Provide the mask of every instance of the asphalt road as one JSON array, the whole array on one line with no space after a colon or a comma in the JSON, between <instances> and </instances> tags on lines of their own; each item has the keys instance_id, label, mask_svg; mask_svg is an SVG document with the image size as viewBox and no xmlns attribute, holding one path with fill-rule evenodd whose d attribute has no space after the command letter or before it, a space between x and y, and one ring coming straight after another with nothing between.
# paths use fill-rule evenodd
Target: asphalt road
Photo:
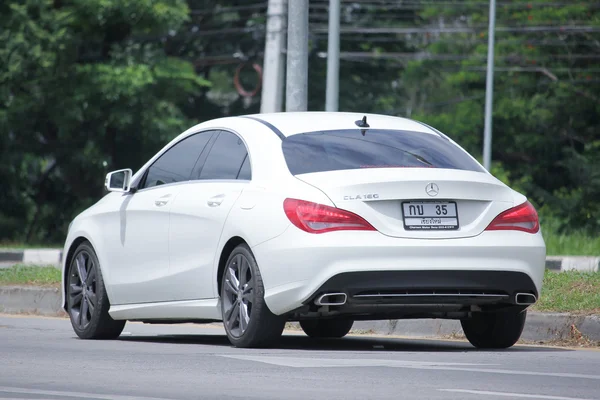
<instances>
[{"instance_id":1,"label":"asphalt road","mask_svg":"<svg viewBox=\"0 0 600 400\"><path fill-rule=\"evenodd\" d=\"M332 341L314 342L299 333L287 333L276 349L235 349L230 346L220 327L187 325L171 326L128 323L120 339L113 341L85 341L77 339L67 319L0 316L0 399L113 399L117 400L186 399L490 399L600 399L600 351L517 346L507 351L477 351L465 342L440 341L358 336Z\"/></svg>"}]
</instances>

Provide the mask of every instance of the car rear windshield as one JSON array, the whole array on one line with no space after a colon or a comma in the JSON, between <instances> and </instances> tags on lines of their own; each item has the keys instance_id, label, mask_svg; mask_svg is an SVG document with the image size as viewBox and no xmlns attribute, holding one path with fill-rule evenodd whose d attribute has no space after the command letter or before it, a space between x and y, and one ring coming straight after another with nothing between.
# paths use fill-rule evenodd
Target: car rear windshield
<instances>
[{"instance_id":1,"label":"car rear windshield","mask_svg":"<svg viewBox=\"0 0 600 400\"><path fill-rule=\"evenodd\" d=\"M376 168L439 168L465 170L483 172L482 167L461 149L441 135L409 131L367 129L369 130L352 129L314 132L293 135L284 139L282 146L284 156L290 172L294 175L308 173L353 169Z\"/></svg>"}]
</instances>

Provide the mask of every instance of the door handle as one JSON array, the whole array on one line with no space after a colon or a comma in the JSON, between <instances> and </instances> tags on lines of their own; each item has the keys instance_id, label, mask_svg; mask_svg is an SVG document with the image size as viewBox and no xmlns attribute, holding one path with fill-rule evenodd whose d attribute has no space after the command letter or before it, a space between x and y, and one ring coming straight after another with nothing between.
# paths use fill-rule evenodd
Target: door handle
<instances>
[{"instance_id":1,"label":"door handle","mask_svg":"<svg viewBox=\"0 0 600 400\"><path fill-rule=\"evenodd\" d=\"M208 206L211 207L217 207L221 205L224 200L225 196L225 194L219 194L208 199L207 202Z\"/></svg>"},{"instance_id":2,"label":"door handle","mask_svg":"<svg viewBox=\"0 0 600 400\"><path fill-rule=\"evenodd\" d=\"M165 205L169 202L171 195L169 194L164 196L163 196L155 200L155 204L157 207L161 207Z\"/></svg>"}]
</instances>

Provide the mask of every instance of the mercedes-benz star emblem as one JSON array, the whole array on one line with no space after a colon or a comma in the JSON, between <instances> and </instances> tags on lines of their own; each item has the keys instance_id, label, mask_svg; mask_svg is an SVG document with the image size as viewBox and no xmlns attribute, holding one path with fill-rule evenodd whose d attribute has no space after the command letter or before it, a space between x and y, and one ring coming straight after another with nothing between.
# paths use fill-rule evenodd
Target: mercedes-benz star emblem
<instances>
[{"instance_id":1,"label":"mercedes-benz star emblem","mask_svg":"<svg viewBox=\"0 0 600 400\"><path fill-rule=\"evenodd\" d=\"M429 183L426 187L426 192L429 196L433 197L437 196L439 192L439 188L437 184L433 183Z\"/></svg>"}]
</instances>

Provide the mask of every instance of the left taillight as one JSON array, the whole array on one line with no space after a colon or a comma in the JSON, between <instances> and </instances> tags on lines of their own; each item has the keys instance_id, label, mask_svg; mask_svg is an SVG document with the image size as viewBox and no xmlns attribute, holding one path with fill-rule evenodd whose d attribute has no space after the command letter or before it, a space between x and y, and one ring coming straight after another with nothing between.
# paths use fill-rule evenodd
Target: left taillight
<instances>
[{"instance_id":1,"label":"left taillight","mask_svg":"<svg viewBox=\"0 0 600 400\"><path fill-rule=\"evenodd\" d=\"M537 233L539 230L539 222L538 215L534 207L528 202L525 203L507 210L498 215L485 230L515 230L530 233Z\"/></svg>"},{"instance_id":2,"label":"left taillight","mask_svg":"<svg viewBox=\"0 0 600 400\"><path fill-rule=\"evenodd\" d=\"M295 199L288 198L284 202L284 211L288 218L295 226L304 231L311 233L321 233L344 230L351 230L374 231L374 227L361 217L351 212L321 204Z\"/></svg>"}]
</instances>

